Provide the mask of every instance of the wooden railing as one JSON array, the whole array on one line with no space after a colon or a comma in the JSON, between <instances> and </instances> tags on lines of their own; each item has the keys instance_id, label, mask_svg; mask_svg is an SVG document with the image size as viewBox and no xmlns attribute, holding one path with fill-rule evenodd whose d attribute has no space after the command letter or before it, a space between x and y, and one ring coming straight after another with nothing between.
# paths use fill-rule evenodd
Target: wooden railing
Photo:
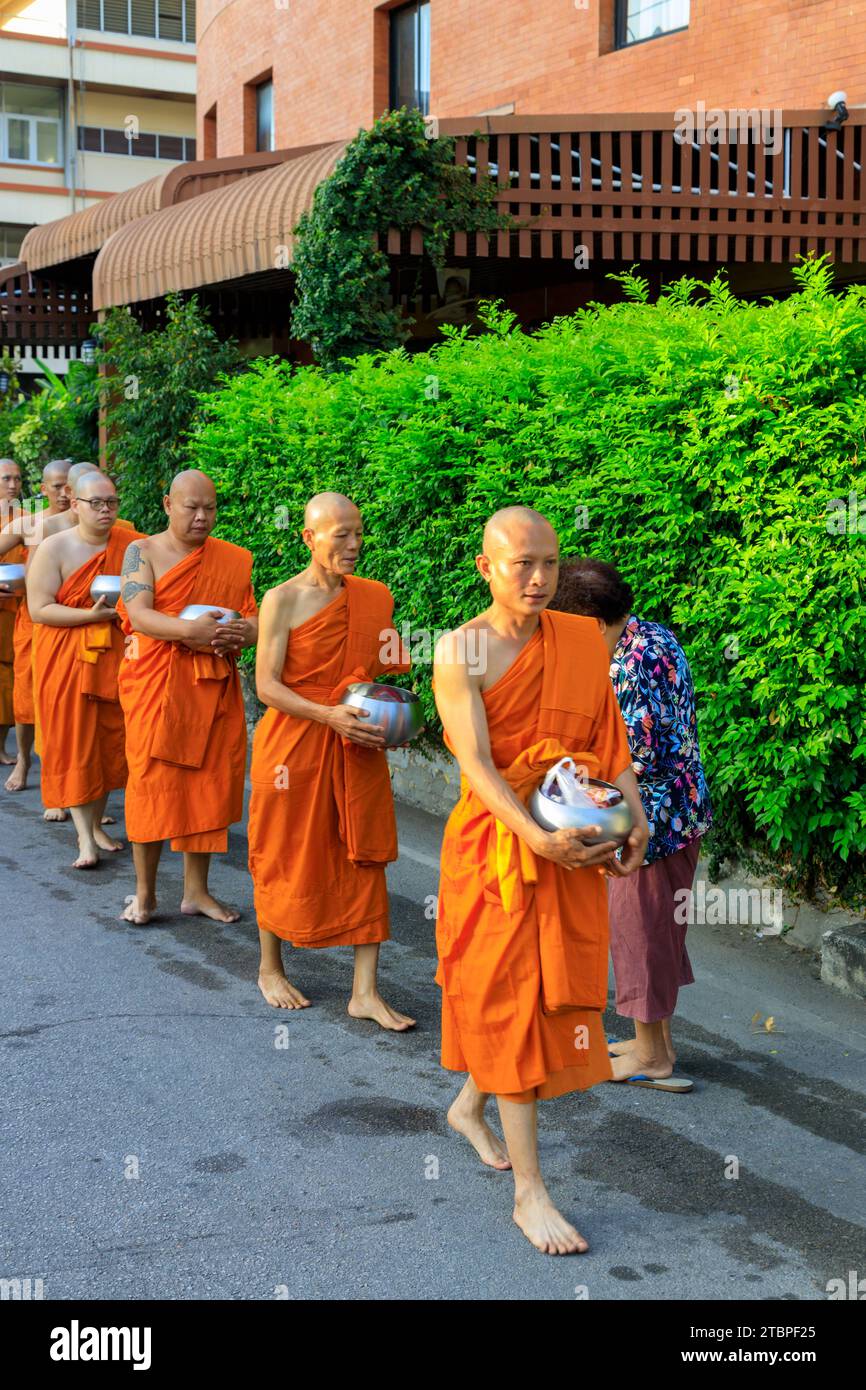
<instances>
[{"instance_id":1,"label":"wooden railing","mask_svg":"<svg viewBox=\"0 0 866 1390\"><path fill-rule=\"evenodd\" d=\"M92 317L89 284L66 285L40 273L30 274L21 262L0 269L0 351L22 344L37 346L70 344L85 340Z\"/></svg>"},{"instance_id":2,"label":"wooden railing","mask_svg":"<svg viewBox=\"0 0 866 1390\"><path fill-rule=\"evenodd\" d=\"M672 116L509 117L439 122L438 133L456 136L456 161L505 185L498 204L515 219L516 229L492 236L457 234L453 248L455 257L511 257L573 260L581 246L591 258L620 261L643 260L788 262L809 251L828 252L835 261L866 260L863 167L866 150L866 112L856 110L838 132L823 127L829 113L786 112L766 144L754 143L748 128L717 144L695 138L680 143ZM385 242L390 253L419 254L422 234L417 229L410 233L388 232Z\"/></svg>"}]
</instances>

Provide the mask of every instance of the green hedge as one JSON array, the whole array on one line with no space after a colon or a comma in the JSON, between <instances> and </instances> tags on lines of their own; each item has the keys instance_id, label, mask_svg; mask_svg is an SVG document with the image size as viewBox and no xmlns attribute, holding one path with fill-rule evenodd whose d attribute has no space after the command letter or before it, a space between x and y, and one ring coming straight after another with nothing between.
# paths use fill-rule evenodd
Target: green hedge
<instances>
[{"instance_id":1,"label":"green hedge","mask_svg":"<svg viewBox=\"0 0 866 1390\"><path fill-rule=\"evenodd\" d=\"M635 588L637 613L673 625L689 653L698 692L701 744L717 809L715 855L743 846L764 849L810 887L823 880L849 890L862 884L866 847L866 611L863 606L866 536L828 531L828 505L859 488L866 514L866 480L859 462L866 426L866 287L833 294L829 269L814 260L798 269L799 291L785 301L761 305L737 302L720 278L708 287L683 279L650 305L645 282L634 273L622 278L623 303L590 308L527 336L500 309L488 309L486 334L472 338L457 329L427 354L361 358L346 372L329 375L268 359L209 395L189 449L190 460L219 481L221 534L253 549L259 593L302 566L306 554L298 539L304 500L330 486L350 494L362 508L368 535L361 572L385 580L395 594L397 619L422 628L448 628L478 610L486 594L473 566L484 519L497 507L519 501L541 509L559 530L564 555L589 553L616 562ZM429 665L414 676L432 714Z\"/></svg>"}]
</instances>

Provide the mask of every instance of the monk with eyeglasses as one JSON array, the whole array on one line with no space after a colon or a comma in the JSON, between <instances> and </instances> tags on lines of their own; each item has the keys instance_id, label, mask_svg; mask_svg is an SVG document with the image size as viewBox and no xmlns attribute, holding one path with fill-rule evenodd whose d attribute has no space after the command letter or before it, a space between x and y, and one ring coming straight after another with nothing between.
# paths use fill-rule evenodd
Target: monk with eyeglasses
<instances>
[{"instance_id":1,"label":"monk with eyeglasses","mask_svg":"<svg viewBox=\"0 0 866 1390\"><path fill-rule=\"evenodd\" d=\"M109 792L124 787L127 779L123 716L118 697L118 672L125 647L115 608L101 596L94 602L90 590L99 575L119 575L126 547L139 534L117 524L118 500L113 482L98 470L92 468L78 477L70 511L76 523L42 540L30 564L27 577L27 602L34 625L34 680L37 721L41 729L42 797L45 806L69 806L77 834L79 852L72 867L89 870L99 862L100 851L115 852L124 846L104 832L100 823Z\"/></svg>"}]
</instances>

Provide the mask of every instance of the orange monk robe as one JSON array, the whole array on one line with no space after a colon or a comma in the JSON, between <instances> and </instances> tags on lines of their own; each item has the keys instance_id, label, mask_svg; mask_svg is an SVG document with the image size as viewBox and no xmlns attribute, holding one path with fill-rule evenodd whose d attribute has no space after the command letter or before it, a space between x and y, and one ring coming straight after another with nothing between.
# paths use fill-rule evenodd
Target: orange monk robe
<instances>
[{"instance_id":1,"label":"orange monk robe","mask_svg":"<svg viewBox=\"0 0 866 1390\"><path fill-rule=\"evenodd\" d=\"M384 751L353 744L319 722L296 718L269 707L256 729L253 745L248 841L258 926L300 947L356 945L388 940L389 933L385 864L397 858L397 835L388 765ZM281 681L296 693L317 703L336 705L349 683L372 680L383 673L409 670L409 661L392 628L393 598L386 586L374 581L348 576L335 599L290 633Z\"/></svg>"},{"instance_id":2,"label":"orange monk robe","mask_svg":"<svg viewBox=\"0 0 866 1390\"><path fill-rule=\"evenodd\" d=\"M36 623L33 630L33 668L36 720L41 732L41 790L44 807L81 806L125 785L127 772L124 750L124 721L118 698L118 673L124 649L123 636L117 622L100 621L77 627L56 627ZM105 550L93 556L63 582L54 601L67 607L83 609L94 606L90 591L93 580L101 574L117 574L131 537L127 529L118 534L112 529Z\"/></svg>"},{"instance_id":3,"label":"orange monk robe","mask_svg":"<svg viewBox=\"0 0 866 1390\"><path fill-rule=\"evenodd\" d=\"M32 648L34 628L25 596L20 603L16 614L13 637L14 659L14 681L13 694L14 716L16 724L35 725L35 714L33 681Z\"/></svg>"},{"instance_id":4,"label":"orange monk robe","mask_svg":"<svg viewBox=\"0 0 866 1390\"><path fill-rule=\"evenodd\" d=\"M225 852L229 825L242 818L247 726L236 657L193 651L180 644L135 633L119 677L120 700L126 717L126 748L129 771L125 812L127 837L135 843L169 839L173 851ZM198 603L230 608L249 618L258 613L251 583L252 557L248 550L210 536L204 543L155 582L154 607L162 614L175 617L189 604ZM133 632L127 615L123 629Z\"/></svg>"},{"instance_id":5,"label":"orange monk robe","mask_svg":"<svg viewBox=\"0 0 866 1390\"><path fill-rule=\"evenodd\" d=\"M14 676L14 632L17 610L21 602L20 594L0 595L0 726L10 726L15 723L13 694ZM23 544L15 547L3 557L3 564L23 564L26 552Z\"/></svg>"},{"instance_id":6,"label":"orange monk robe","mask_svg":"<svg viewBox=\"0 0 866 1390\"><path fill-rule=\"evenodd\" d=\"M442 1064L446 1069L469 1072L480 1090L523 1102L587 1088L612 1076L601 1016L607 1001L608 935L606 878L595 867L568 870L533 854L526 844L496 820L463 778L462 795L447 824L443 841L437 926L438 982L442 988ZM592 775L612 783L631 763L625 728L610 681L608 650L593 619L544 612L540 628L500 680L483 694L494 764L525 803L549 767L568 753Z\"/></svg>"}]
</instances>

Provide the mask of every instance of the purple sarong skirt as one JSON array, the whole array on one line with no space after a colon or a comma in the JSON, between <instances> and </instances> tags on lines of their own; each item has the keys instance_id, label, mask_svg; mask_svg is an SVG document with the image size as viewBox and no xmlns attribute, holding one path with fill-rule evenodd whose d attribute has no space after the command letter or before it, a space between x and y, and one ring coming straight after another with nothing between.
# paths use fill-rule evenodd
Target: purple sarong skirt
<instances>
[{"instance_id":1,"label":"purple sarong skirt","mask_svg":"<svg viewBox=\"0 0 866 1390\"><path fill-rule=\"evenodd\" d=\"M675 920L676 892L692 888L700 847L699 837L676 852L642 867L626 878L608 879L611 950L616 988L616 1009L618 1014L646 1023L658 1022L675 1014L679 987L695 982L686 946L686 923ZM676 916L686 917L682 909Z\"/></svg>"}]
</instances>

